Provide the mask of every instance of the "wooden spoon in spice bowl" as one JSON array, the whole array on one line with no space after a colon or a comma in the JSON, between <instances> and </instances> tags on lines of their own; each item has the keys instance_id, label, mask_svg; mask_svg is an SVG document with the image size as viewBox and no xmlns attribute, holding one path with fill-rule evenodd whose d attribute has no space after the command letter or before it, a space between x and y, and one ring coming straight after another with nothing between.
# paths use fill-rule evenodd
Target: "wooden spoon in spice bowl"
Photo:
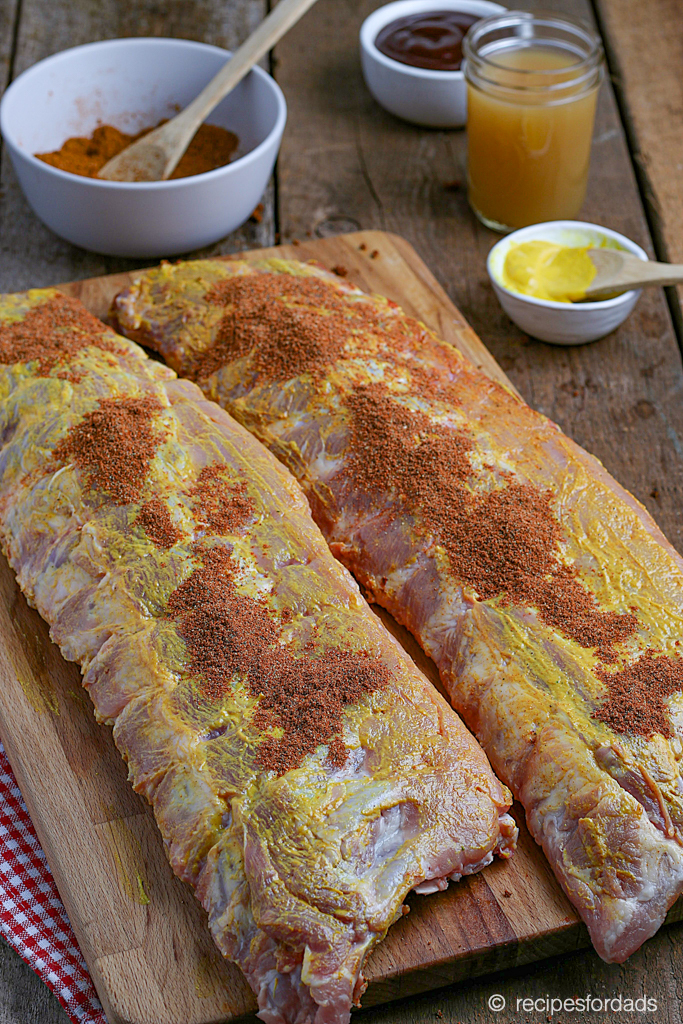
<instances>
[{"instance_id":1,"label":"wooden spoon in spice bowl","mask_svg":"<svg viewBox=\"0 0 683 1024\"><path fill-rule=\"evenodd\" d=\"M126 148L106 163L98 172L97 177L117 181L155 181L167 179L173 172L199 127L214 108L245 76L251 69L286 33L317 0L281 0L274 9L188 107L179 114Z\"/></svg>"}]
</instances>

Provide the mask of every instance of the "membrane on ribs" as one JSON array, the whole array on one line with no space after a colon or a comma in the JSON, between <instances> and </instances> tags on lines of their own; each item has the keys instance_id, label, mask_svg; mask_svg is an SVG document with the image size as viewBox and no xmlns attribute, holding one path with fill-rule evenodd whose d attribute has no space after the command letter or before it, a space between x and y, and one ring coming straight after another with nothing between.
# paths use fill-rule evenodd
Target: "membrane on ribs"
<instances>
[{"instance_id":1,"label":"membrane on ribs","mask_svg":"<svg viewBox=\"0 0 683 1024\"><path fill-rule=\"evenodd\" d=\"M363 988L361 965L366 954L399 916L409 890L433 891L511 851L517 830L507 812L511 794L496 780L479 745L370 611L351 577L331 555L293 478L261 445L196 387L106 328L76 302L50 290L0 299L0 533L2 545L28 599L46 620L65 657L80 664L99 719L111 724L134 786L151 801L175 873L195 887L220 950L241 966L257 995L262 1019L272 1024L343 1024Z\"/></svg>"},{"instance_id":2,"label":"membrane on ribs","mask_svg":"<svg viewBox=\"0 0 683 1024\"><path fill-rule=\"evenodd\" d=\"M682 640L683 563L640 504L614 481L599 463L506 388L490 380L452 347L382 297L371 297L314 265L279 259L252 258L165 266L143 274L114 303L123 331L155 349L239 420L293 471L305 489L315 518L333 550L373 596L411 630L436 663L454 704L481 741L497 773L524 805L529 826L565 891L582 916L601 957L620 962L656 931L683 887Z\"/></svg>"}]
</instances>

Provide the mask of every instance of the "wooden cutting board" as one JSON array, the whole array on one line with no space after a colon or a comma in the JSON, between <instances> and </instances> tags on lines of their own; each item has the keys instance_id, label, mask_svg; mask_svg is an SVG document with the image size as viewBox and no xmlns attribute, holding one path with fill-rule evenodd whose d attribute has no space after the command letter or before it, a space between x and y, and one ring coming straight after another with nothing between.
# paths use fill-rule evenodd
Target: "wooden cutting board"
<instances>
[{"instance_id":1,"label":"wooden cutting board","mask_svg":"<svg viewBox=\"0 0 683 1024\"><path fill-rule=\"evenodd\" d=\"M210 939L205 915L189 888L172 875L150 808L127 784L125 765L114 746L109 728L97 725L77 667L64 661L38 614L28 607L4 558L0 561L0 733L110 1024L211 1024L248 1018L256 1009L255 999L238 968L224 961ZM521 841L516 855L454 885L442 894L408 897L411 913L396 924L365 965L369 986L362 1003L365 1007L588 945L587 935L517 813ZM388 296L452 343L489 375L509 385L504 374L412 248L399 237L379 232L361 232L258 252L318 261L365 289ZM95 314L106 319L112 298L131 278L127 273L67 284L61 290L77 297ZM403 629L383 611L380 616L431 680L440 688L436 668ZM669 915L671 920L682 917L680 900Z\"/></svg>"}]
</instances>

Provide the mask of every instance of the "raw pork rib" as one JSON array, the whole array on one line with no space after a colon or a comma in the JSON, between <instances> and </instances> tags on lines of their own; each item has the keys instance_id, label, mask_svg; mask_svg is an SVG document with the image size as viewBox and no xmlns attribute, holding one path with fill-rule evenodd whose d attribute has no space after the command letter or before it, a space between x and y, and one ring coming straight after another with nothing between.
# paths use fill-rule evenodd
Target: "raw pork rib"
<instances>
[{"instance_id":1,"label":"raw pork rib","mask_svg":"<svg viewBox=\"0 0 683 1024\"><path fill-rule=\"evenodd\" d=\"M103 326L79 304L50 290L0 299L0 537L24 593L49 624L65 658L79 662L99 719L111 724L135 788L151 801L175 873L195 887L221 952L241 966L258 997L261 1018L269 1024L344 1024L362 991L362 959L402 912L402 899L412 889L430 893L512 851L517 830L507 812L511 795L495 778L478 744L369 610L350 575L330 554L295 480L257 441L191 384Z\"/></svg>"},{"instance_id":2,"label":"raw pork rib","mask_svg":"<svg viewBox=\"0 0 683 1024\"><path fill-rule=\"evenodd\" d=\"M114 304L123 332L155 348L263 441L297 475L330 546L374 598L410 629L435 661L454 704L481 741L495 770L525 807L529 829L542 846L563 888L586 922L596 949L607 960L622 961L658 928L683 886L683 699L682 619L683 563L640 504L620 487L600 464L509 391L481 374L460 354L384 299L370 297L311 264L259 258L166 266L142 275Z\"/></svg>"}]
</instances>

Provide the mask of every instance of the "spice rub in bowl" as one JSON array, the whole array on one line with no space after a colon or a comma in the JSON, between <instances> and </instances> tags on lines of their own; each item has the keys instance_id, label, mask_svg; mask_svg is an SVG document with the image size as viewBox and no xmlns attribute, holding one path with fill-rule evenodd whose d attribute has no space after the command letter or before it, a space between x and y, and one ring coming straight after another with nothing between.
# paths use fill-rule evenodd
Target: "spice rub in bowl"
<instances>
[{"instance_id":1,"label":"spice rub in bowl","mask_svg":"<svg viewBox=\"0 0 683 1024\"><path fill-rule=\"evenodd\" d=\"M23 192L36 215L55 233L72 243L103 254L138 258L169 257L213 244L244 223L261 200L272 171L286 122L286 104L281 90L273 78L257 65L211 112L210 121L239 137L239 148L227 165L173 180L132 182L110 181L64 170L34 155L58 151L67 138L88 136L100 126L113 126L132 136L185 108L231 57L228 51L189 40L152 37L110 40L81 46L54 55L23 72L7 89L0 104L0 130Z\"/></svg>"},{"instance_id":2,"label":"spice rub in bowl","mask_svg":"<svg viewBox=\"0 0 683 1024\"><path fill-rule=\"evenodd\" d=\"M87 177L96 178L101 168L111 159L130 145L167 121L166 117L156 124L145 128L135 134L129 134L109 124L101 124L88 136L74 136L67 139L58 150L33 154L40 160L64 171ZM202 124L193 138L174 171L169 177L173 179L189 177L222 167L229 163L235 154L239 143L238 137L231 131L218 125Z\"/></svg>"}]
</instances>

